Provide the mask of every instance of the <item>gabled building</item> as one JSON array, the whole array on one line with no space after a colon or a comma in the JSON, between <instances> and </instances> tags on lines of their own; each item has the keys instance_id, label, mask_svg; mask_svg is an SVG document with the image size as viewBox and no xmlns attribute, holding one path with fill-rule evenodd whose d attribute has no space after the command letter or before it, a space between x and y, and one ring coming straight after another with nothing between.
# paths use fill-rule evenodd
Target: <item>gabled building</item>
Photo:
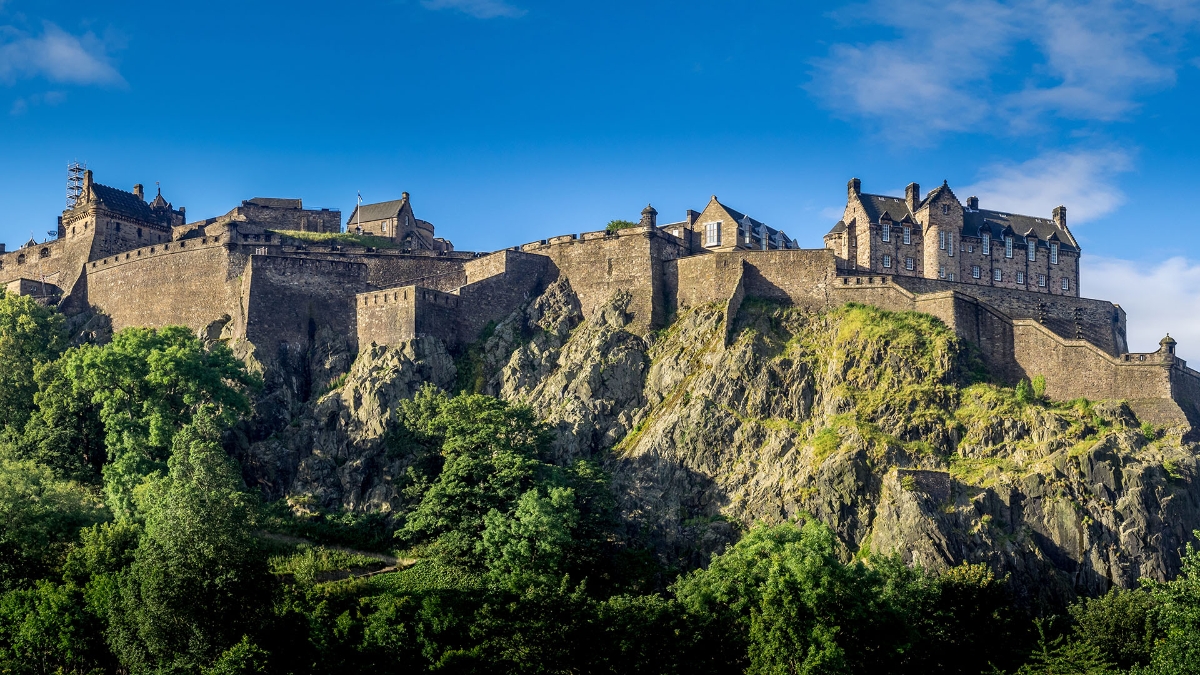
<instances>
[{"instance_id":1,"label":"gabled building","mask_svg":"<svg viewBox=\"0 0 1200 675\"><path fill-rule=\"evenodd\" d=\"M842 219L824 236L825 247L833 251L841 268L849 273L872 273L926 278L1076 297L1079 293L1079 245L1067 227L1065 206L1056 207L1048 219L980 208L978 197L969 197L963 205L945 182L922 198L918 184L909 184L904 197L862 193L859 178L849 181L847 202Z\"/></svg>"},{"instance_id":2,"label":"gabled building","mask_svg":"<svg viewBox=\"0 0 1200 675\"><path fill-rule=\"evenodd\" d=\"M661 229L686 241L690 251L774 250L799 248L798 244L784 233L723 204L713 195L703 211L699 212L688 210L684 221L662 225ZM647 214L644 210L642 224L647 224Z\"/></svg>"},{"instance_id":3,"label":"gabled building","mask_svg":"<svg viewBox=\"0 0 1200 675\"><path fill-rule=\"evenodd\" d=\"M453 251L452 242L434 236L434 227L431 223L416 218L412 209L408 192L402 192L401 199L381 203L365 204L357 206L346 223L346 232L382 237L391 239L402 244L405 249L416 251Z\"/></svg>"}]
</instances>

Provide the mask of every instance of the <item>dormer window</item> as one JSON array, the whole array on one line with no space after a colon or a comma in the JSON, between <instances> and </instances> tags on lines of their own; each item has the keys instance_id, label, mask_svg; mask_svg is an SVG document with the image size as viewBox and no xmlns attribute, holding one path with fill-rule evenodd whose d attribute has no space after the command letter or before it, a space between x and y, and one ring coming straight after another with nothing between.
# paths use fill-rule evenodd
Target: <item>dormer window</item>
<instances>
[{"instance_id":1,"label":"dormer window","mask_svg":"<svg viewBox=\"0 0 1200 675\"><path fill-rule=\"evenodd\" d=\"M1013 238L1011 235L1007 235L1004 237L1005 247L1005 258L1013 258Z\"/></svg>"},{"instance_id":2,"label":"dormer window","mask_svg":"<svg viewBox=\"0 0 1200 675\"><path fill-rule=\"evenodd\" d=\"M902 231L903 243L907 245L911 243L911 226L904 225Z\"/></svg>"},{"instance_id":3,"label":"dormer window","mask_svg":"<svg viewBox=\"0 0 1200 675\"><path fill-rule=\"evenodd\" d=\"M706 239L706 246L715 246L720 245L721 222L708 223L705 225Z\"/></svg>"},{"instance_id":4,"label":"dormer window","mask_svg":"<svg viewBox=\"0 0 1200 675\"><path fill-rule=\"evenodd\" d=\"M1027 257L1028 261L1036 261L1036 253L1037 239L1027 240Z\"/></svg>"},{"instance_id":5,"label":"dormer window","mask_svg":"<svg viewBox=\"0 0 1200 675\"><path fill-rule=\"evenodd\" d=\"M1059 244L1056 242L1050 242L1050 264L1058 264Z\"/></svg>"},{"instance_id":6,"label":"dormer window","mask_svg":"<svg viewBox=\"0 0 1200 675\"><path fill-rule=\"evenodd\" d=\"M881 241L886 242L890 242L890 231L891 227L890 222L881 222Z\"/></svg>"},{"instance_id":7,"label":"dormer window","mask_svg":"<svg viewBox=\"0 0 1200 675\"><path fill-rule=\"evenodd\" d=\"M982 253L985 255L990 255L990 233L982 233Z\"/></svg>"}]
</instances>

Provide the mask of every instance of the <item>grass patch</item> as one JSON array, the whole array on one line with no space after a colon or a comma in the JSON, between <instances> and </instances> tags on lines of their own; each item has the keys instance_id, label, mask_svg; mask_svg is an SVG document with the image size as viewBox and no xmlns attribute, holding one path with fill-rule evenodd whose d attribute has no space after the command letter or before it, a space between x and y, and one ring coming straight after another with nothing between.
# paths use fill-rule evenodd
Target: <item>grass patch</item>
<instances>
[{"instance_id":1,"label":"grass patch","mask_svg":"<svg viewBox=\"0 0 1200 675\"><path fill-rule=\"evenodd\" d=\"M310 585L335 578L362 574L379 569L385 566L384 562L376 558L356 553L300 543L292 554L273 556L267 561L273 574L282 576L290 575L301 584Z\"/></svg>"},{"instance_id":2,"label":"grass patch","mask_svg":"<svg viewBox=\"0 0 1200 675\"><path fill-rule=\"evenodd\" d=\"M994 485L1001 476L1015 474L1016 466L1012 461L1006 458L969 458L952 456L950 460L950 473L953 478L963 483L979 487L988 487Z\"/></svg>"},{"instance_id":3,"label":"grass patch","mask_svg":"<svg viewBox=\"0 0 1200 675\"><path fill-rule=\"evenodd\" d=\"M373 576L367 582L371 588L391 593L402 594L418 593L442 590L467 590L483 588L483 582L478 576L459 568L450 566L431 559L423 559L406 569L395 572Z\"/></svg>"},{"instance_id":4,"label":"grass patch","mask_svg":"<svg viewBox=\"0 0 1200 675\"><path fill-rule=\"evenodd\" d=\"M382 249L402 249L404 245L391 239L372 235L359 235L347 232L336 233L320 232L312 232L289 230L271 230L275 233L288 238L305 242L344 246L367 247Z\"/></svg>"}]
</instances>

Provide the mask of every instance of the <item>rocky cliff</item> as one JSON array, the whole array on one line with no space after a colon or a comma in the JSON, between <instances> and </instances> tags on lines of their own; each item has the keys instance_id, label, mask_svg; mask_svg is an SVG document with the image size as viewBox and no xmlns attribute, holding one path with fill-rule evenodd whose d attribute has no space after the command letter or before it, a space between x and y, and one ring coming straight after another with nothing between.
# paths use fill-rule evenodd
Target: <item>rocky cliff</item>
<instances>
[{"instance_id":1,"label":"rocky cliff","mask_svg":"<svg viewBox=\"0 0 1200 675\"><path fill-rule=\"evenodd\" d=\"M599 457L613 473L626 539L651 546L665 562L683 567L701 564L755 521L777 522L807 511L834 528L848 557L870 552L900 555L907 561L939 570L963 561L988 562L1031 598L1057 603L1074 596L1175 574L1181 549L1200 525L1200 502L1195 447L1182 441L1182 430L1143 426L1122 402L1050 402L987 382L969 348L932 317L853 306L818 314L748 300L728 327L723 306L700 307L682 313L664 330L642 335L631 328L627 297L619 293L586 321L568 284L560 281L508 318L456 360L433 338L363 350L347 376L284 430L248 449L248 474L270 494L326 508L403 511L406 459L386 450L394 405L424 383L468 388L529 405L554 429L557 461Z\"/></svg>"}]
</instances>

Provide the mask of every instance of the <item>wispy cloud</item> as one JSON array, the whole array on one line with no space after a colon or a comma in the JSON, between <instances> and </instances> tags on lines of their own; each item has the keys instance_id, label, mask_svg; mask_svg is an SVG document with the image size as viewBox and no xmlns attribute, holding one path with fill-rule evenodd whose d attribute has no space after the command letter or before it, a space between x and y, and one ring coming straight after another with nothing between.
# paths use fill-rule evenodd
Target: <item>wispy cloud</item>
<instances>
[{"instance_id":1,"label":"wispy cloud","mask_svg":"<svg viewBox=\"0 0 1200 675\"><path fill-rule=\"evenodd\" d=\"M1155 351L1158 347L1158 341L1169 332L1179 343L1180 356L1200 361L1200 263L1180 257L1174 257L1153 265L1142 264L1127 260L1089 256L1081 269L1081 290L1084 296L1108 299L1121 305L1127 313L1128 340L1131 351Z\"/></svg>"},{"instance_id":2,"label":"wispy cloud","mask_svg":"<svg viewBox=\"0 0 1200 675\"><path fill-rule=\"evenodd\" d=\"M77 36L64 31L55 24L46 22L40 35L34 35L9 27L0 27L0 83L11 84L22 78L42 77L56 83L91 85L123 85L125 81L110 61L103 41L90 32Z\"/></svg>"},{"instance_id":3,"label":"wispy cloud","mask_svg":"<svg viewBox=\"0 0 1200 675\"><path fill-rule=\"evenodd\" d=\"M1125 200L1125 195L1116 184L1116 176L1133 168L1129 153L1117 149L1052 152L1022 163L1002 163L983 168L981 181L954 191L961 196L974 195L980 197L981 207L1049 217L1054 207L1063 204L1068 206L1069 222L1074 225L1096 219L1117 209Z\"/></svg>"},{"instance_id":4,"label":"wispy cloud","mask_svg":"<svg viewBox=\"0 0 1200 675\"><path fill-rule=\"evenodd\" d=\"M1173 84L1179 63L1178 44L1200 25L1200 2L1194 0L870 0L837 16L859 29L877 26L893 30L890 38L872 42L832 45L828 56L816 62L809 90L834 110L873 121L892 138L919 142L938 132L997 128L1023 132L1050 116L1087 120L1118 120L1136 108L1139 94Z\"/></svg>"},{"instance_id":5,"label":"wispy cloud","mask_svg":"<svg viewBox=\"0 0 1200 675\"><path fill-rule=\"evenodd\" d=\"M527 11L500 0L422 0L422 5L428 9L434 10L449 9L455 10L476 18L484 19L504 17L513 18L523 16Z\"/></svg>"}]
</instances>

